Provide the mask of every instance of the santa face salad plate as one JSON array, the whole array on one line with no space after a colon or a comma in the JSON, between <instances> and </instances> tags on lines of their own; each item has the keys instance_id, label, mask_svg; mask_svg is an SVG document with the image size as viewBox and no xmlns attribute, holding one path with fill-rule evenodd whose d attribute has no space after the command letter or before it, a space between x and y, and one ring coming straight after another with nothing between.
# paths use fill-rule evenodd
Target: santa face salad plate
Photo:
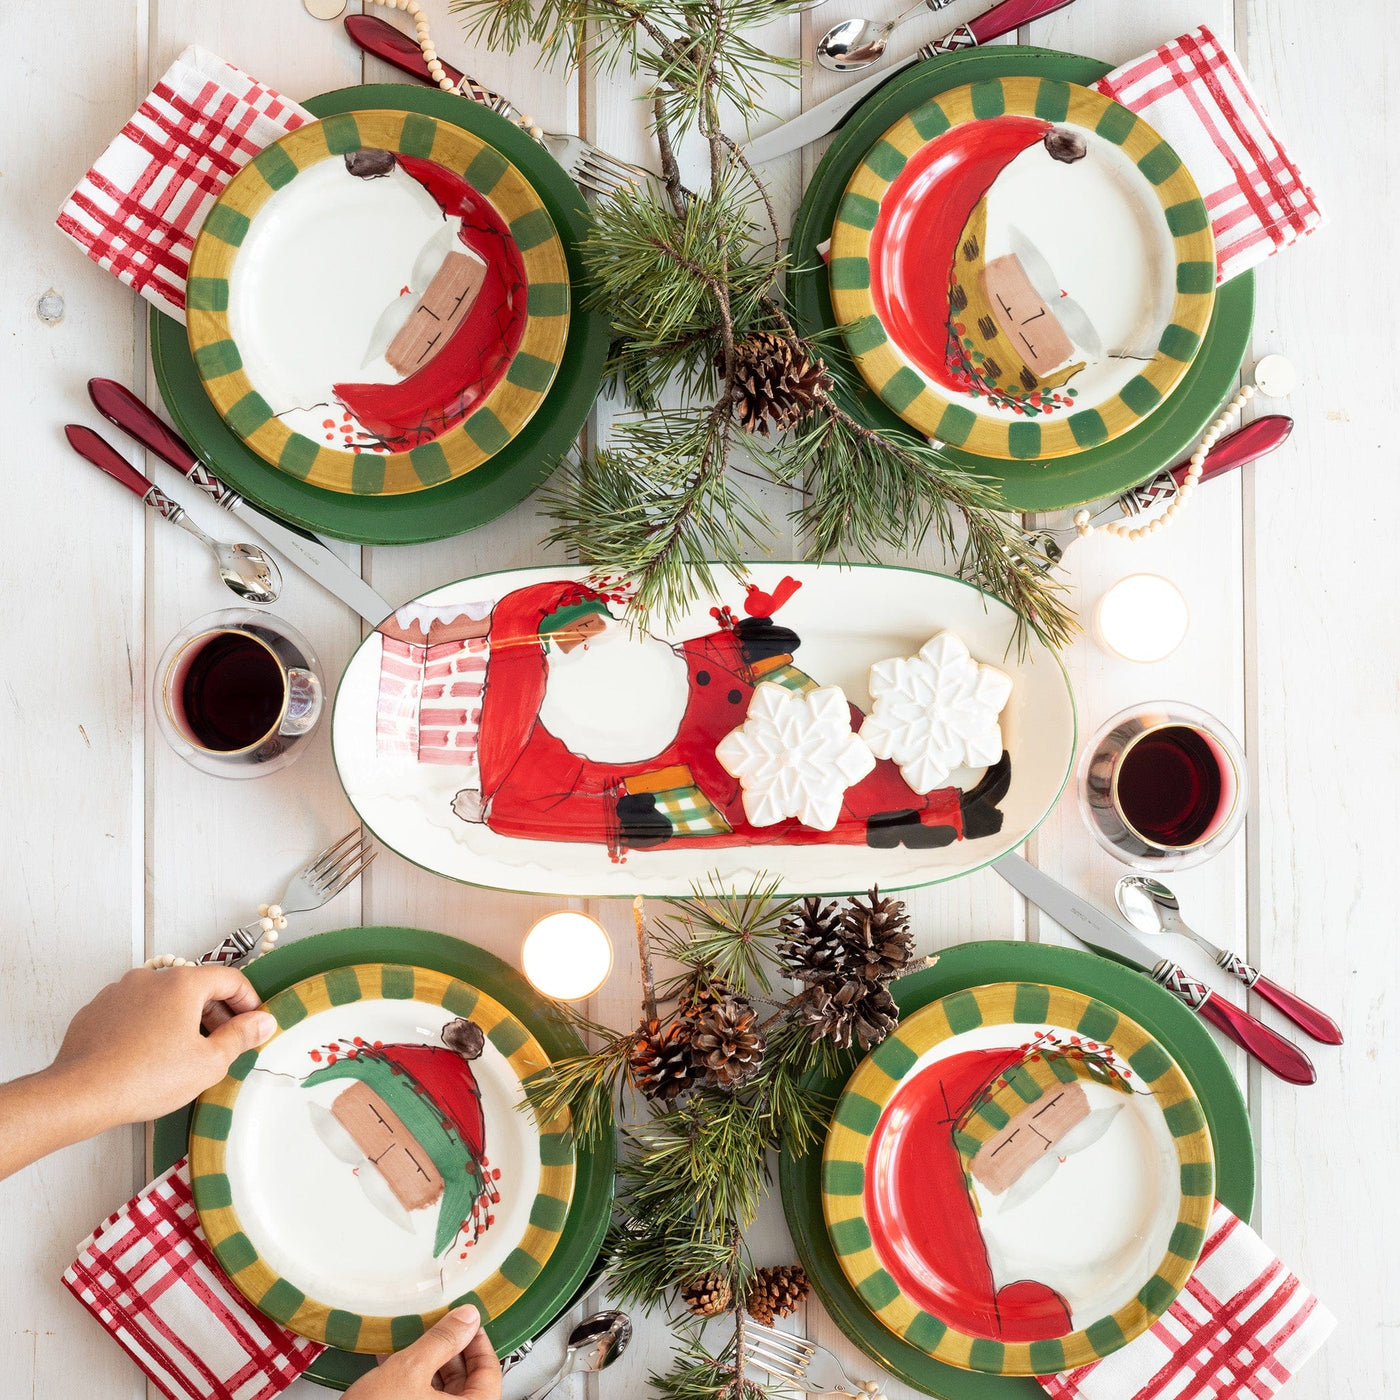
<instances>
[{"instance_id":1,"label":"santa face salad plate","mask_svg":"<svg viewBox=\"0 0 1400 1400\"><path fill-rule=\"evenodd\" d=\"M547 1066L548 1057L526 1028L500 1004L468 984L426 968L370 964L340 968L288 987L265 1002L280 1027L271 1040L237 1060L226 1079L199 1098L189 1139L193 1192L202 1227L230 1280L260 1309L305 1336L348 1350L383 1353L405 1345L456 1303L474 1301L487 1318L501 1314L539 1273L555 1247L569 1210L576 1168L567 1114L540 1129L524 1104L523 1080Z\"/></svg>"},{"instance_id":2,"label":"santa face salad plate","mask_svg":"<svg viewBox=\"0 0 1400 1400\"><path fill-rule=\"evenodd\" d=\"M478 136L419 113L359 110L302 126L257 155L234 177L208 215L192 254L188 298L188 342L210 398L235 433L278 470L330 490L363 495L394 495L430 488L472 471L512 439L539 407L555 376L569 329L569 275L559 235L533 187L511 163Z\"/></svg>"},{"instance_id":3,"label":"santa face salad plate","mask_svg":"<svg viewBox=\"0 0 1400 1400\"><path fill-rule=\"evenodd\" d=\"M334 758L347 796L378 839L427 869L473 883L552 894L674 896L717 869L726 882L747 883L764 870L794 894L905 887L956 877L1020 845L1058 798L1074 755L1075 719L1067 678L1054 652L1034 642L1014 649L1015 617L1006 606L957 580L908 568L752 565L748 590L717 570L713 596L662 631L633 631L619 593L595 588L581 571L562 568L518 570L450 584L400 609L360 646L339 684L333 723Z\"/></svg>"},{"instance_id":4,"label":"santa face salad plate","mask_svg":"<svg viewBox=\"0 0 1400 1400\"><path fill-rule=\"evenodd\" d=\"M1064 456L1115 438L1151 413L1185 375L1209 322L1215 295L1214 241L1200 192L1174 151L1133 113L1089 89L1038 78L999 78L943 92L893 125L868 153L849 183L832 231L830 281L833 308L861 374L892 410L928 436L985 456L1028 459Z\"/></svg>"},{"instance_id":5,"label":"santa face salad plate","mask_svg":"<svg viewBox=\"0 0 1400 1400\"><path fill-rule=\"evenodd\" d=\"M1123 1345L1153 1324L1183 1287L1200 1251L1214 1198L1214 1162L1209 1129L1192 1087L1165 1049L1124 1014L1089 996L1044 984L1004 983L956 992L909 1016L855 1071L836 1107L823 1154L822 1205L832 1246L849 1280L885 1327L930 1356L956 1366L1005 1375L1045 1374L1085 1364Z\"/></svg>"}]
</instances>

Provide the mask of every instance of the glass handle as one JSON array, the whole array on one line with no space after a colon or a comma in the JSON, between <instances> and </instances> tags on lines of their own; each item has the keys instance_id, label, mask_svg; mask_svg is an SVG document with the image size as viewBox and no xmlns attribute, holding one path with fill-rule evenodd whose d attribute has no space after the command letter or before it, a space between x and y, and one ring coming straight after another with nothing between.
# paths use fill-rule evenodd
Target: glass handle
<instances>
[{"instance_id":1,"label":"glass handle","mask_svg":"<svg viewBox=\"0 0 1400 1400\"><path fill-rule=\"evenodd\" d=\"M322 710L324 699L323 687L317 676L309 670L298 668L287 668L288 697L284 717L278 732L284 736L293 737L306 734L315 726Z\"/></svg>"}]
</instances>

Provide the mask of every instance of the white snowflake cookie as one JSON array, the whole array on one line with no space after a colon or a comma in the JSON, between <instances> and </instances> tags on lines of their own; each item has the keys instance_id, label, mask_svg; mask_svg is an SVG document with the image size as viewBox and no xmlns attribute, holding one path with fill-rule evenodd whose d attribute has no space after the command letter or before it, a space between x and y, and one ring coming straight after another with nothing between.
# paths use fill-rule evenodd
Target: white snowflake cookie
<instances>
[{"instance_id":1,"label":"white snowflake cookie","mask_svg":"<svg viewBox=\"0 0 1400 1400\"><path fill-rule=\"evenodd\" d=\"M1010 695L1013 681L1004 672L975 661L958 635L945 630L928 641L915 657L887 659L871 667L869 685L873 706L859 733L875 756L895 761L908 787L923 795L945 784L951 772L959 766L987 766L999 760L1004 747L998 718Z\"/></svg>"},{"instance_id":2,"label":"white snowflake cookie","mask_svg":"<svg viewBox=\"0 0 1400 1400\"><path fill-rule=\"evenodd\" d=\"M755 826L768 826L790 817L815 830L830 831L836 824L847 789L873 771L876 761L865 741L851 729L849 704L840 686L824 687L802 694L772 682L762 682L755 688L744 724L724 737L715 750L719 762L741 782L743 806L748 820Z\"/></svg>"}]
</instances>

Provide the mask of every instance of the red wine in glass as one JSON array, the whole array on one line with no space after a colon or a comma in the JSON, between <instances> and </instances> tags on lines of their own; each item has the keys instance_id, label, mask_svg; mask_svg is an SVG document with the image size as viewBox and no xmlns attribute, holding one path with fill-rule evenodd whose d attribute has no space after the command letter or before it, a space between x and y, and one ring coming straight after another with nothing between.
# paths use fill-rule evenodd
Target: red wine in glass
<instances>
[{"instance_id":1,"label":"red wine in glass","mask_svg":"<svg viewBox=\"0 0 1400 1400\"><path fill-rule=\"evenodd\" d=\"M1147 841L1166 848L1191 848L1210 838L1229 814L1234 800L1234 766L1215 738L1199 728L1179 723L1149 730L1122 752L1116 776L1116 805L1125 824Z\"/></svg>"},{"instance_id":2,"label":"red wine in glass","mask_svg":"<svg viewBox=\"0 0 1400 1400\"><path fill-rule=\"evenodd\" d=\"M209 634L183 658L183 670L173 695L176 722L196 746L217 753L232 753L252 747L277 727L286 701L286 675L270 648L242 631L222 631Z\"/></svg>"}]
</instances>

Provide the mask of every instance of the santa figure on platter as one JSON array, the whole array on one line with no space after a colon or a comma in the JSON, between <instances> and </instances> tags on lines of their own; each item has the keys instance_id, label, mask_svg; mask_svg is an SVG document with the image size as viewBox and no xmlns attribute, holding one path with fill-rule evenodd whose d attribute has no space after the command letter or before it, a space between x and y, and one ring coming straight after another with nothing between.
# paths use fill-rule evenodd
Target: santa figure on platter
<instances>
[{"instance_id":1,"label":"santa figure on platter","mask_svg":"<svg viewBox=\"0 0 1400 1400\"><path fill-rule=\"evenodd\" d=\"M771 617L800 585L787 578L769 595L751 587L742 620L719 608L715 630L675 644L633 628L612 611L620 599L573 580L533 584L504 596L492 611L477 749L480 785L458 792L453 811L510 837L605 843L612 855L669 844L730 846L766 843L833 843L933 848L1000 830L998 804L1010 785L1010 764L1004 753L970 792L947 786L916 793L889 759L877 759L857 736L865 716L834 688L822 688L793 663L801 639ZM783 784L821 800L789 800L787 807L757 797L734 750L734 732L768 720L795 735L792 762L779 752L772 763Z\"/></svg>"}]
</instances>

